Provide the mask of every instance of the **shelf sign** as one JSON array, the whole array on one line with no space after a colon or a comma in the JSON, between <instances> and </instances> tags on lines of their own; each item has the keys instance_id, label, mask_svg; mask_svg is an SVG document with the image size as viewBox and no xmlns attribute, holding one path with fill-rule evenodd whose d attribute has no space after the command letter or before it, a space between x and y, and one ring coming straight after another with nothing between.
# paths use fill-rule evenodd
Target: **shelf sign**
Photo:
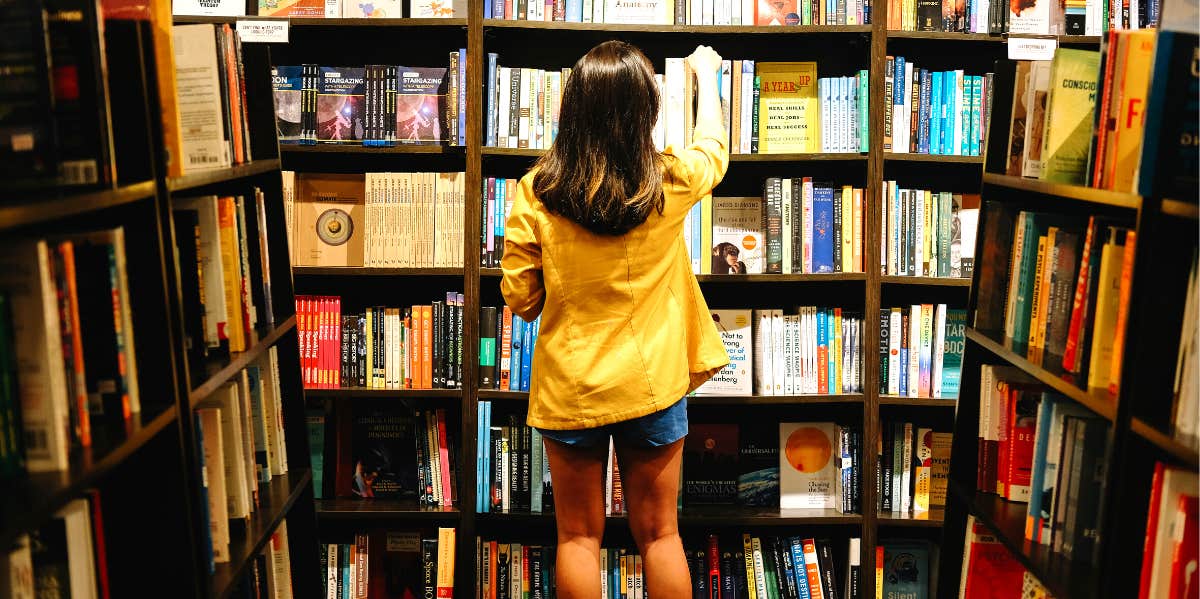
<instances>
[{"instance_id":1,"label":"shelf sign","mask_svg":"<svg viewBox=\"0 0 1200 599\"><path fill-rule=\"evenodd\" d=\"M1008 49L1008 60L1053 60L1058 41L1052 37L1031 37L1009 36L1007 45Z\"/></svg>"},{"instance_id":2,"label":"shelf sign","mask_svg":"<svg viewBox=\"0 0 1200 599\"><path fill-rule=\"evenodd\" d=\"M242 43L289 43L289 22L285 20L237 20L237 31Z\"/></svg>"}]
</instances>

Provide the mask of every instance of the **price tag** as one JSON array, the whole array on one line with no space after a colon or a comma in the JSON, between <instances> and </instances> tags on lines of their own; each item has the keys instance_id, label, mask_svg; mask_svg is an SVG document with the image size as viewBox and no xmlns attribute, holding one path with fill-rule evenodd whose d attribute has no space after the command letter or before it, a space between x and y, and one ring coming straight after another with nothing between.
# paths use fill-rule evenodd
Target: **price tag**
<instances>
[{"instance_id":1,"label":"price tag","mask_svg":"<svg viewBox=\"0 0 1200 599\"><path fill-rule=\"evenodd\" d=\"M1008 59L1013 60L1052 60L1057 46L1057 40L1051 37L1045 38L1010 36L1007 43L1008 51Z\"/></svg>"},{"instance_id":2,"label":"price tag","mask_svg":"<svg viewBox=\"0 0 1200 599\"><path fill-rule=\"evenodd\" d=\"M238 20L236 25L239 36L243 43L289 43L289 21L282 20Z\"/></svg>"}]
</instances>

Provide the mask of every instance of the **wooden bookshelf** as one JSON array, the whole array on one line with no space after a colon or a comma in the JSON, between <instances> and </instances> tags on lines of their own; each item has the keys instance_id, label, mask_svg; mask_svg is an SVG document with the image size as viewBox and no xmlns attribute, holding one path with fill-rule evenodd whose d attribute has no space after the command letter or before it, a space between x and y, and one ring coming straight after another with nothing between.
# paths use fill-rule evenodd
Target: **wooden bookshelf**
<instances>
[{"instance_id":1,"label":"wooden bookshelf","mask_svg":"<svg viewBox=\"0 0 1200 599\"><path fill-rule=\"evenodd\" d=\"M754 527L775 527L779 528L828 525L861 526L865 518L857 514L842 514L835 510L762 508L725 505L685 507L678 512L680 525L703 530L703 526L727 528L731 526ZM554 512L535 513L510 511L481 513L474 515L480 522L493 525L554 527ZM611 515L606 518L608 525L623 526L628 524L628 518L624 515Z\"/></svg>"},{"instance_id":2,"label":"wooden bookshelf","mask_svg":"<svg viewBox=\"0 0 1200 599\"><path fill-rule=\"evenodd\" d=\"M983 165L983 156L946 155L911 153L889 153L884 153L884 160L890 162L913 162L947 164Z\"/></svg>"},{"instance_id":3,"label":"wooden bookshelf","mask_svg":"<svg viewBox=\"0 0 1200 599\"><path fill-rule=\"evenodd\" d=\"M623 33L631 32L668 34L673 35L760 35L783 36L834 34L871 34L873 30L870 25L815 25L799 26L701 25L662 25L605 23L545 22L498 19L483 19L484 28L532 30L576 31Z\"/></svg>"},{"instance_id":4,"label":"wooden bookshelf","mask_svg":"<svg viewBox=\"0 0 1200 599\"><path fill-rule=\"evenodd\" d=\"M168 178L168 189L173 192L180 192L256 176L274 172L279 173L280 165L278 158L256 160L242 164L217 169L203 170L177 177Z\"/></svg>"},{"instance_id":5,"label":"wooden bookshelf","mask_svg":"<svg viewBox=\"0 0 1200 599\"><path fill-rule=\"evenodd\" d=\"M355 144L318 144L314 145L292 144L280 145L280 152L285 155L306 154L445 154L462 154L464 150L463 146L424 144L406 144L391 146L367 146Z\"/></svg>"},{"instance_id":6,"label":"wooden bookshelf","mask_svg":"<svg viewBox=\"0 0 1200 599\"><path fill-rule=\"evenodd\" d=\"M1039 180L1006 175L984 173L983 180L985 187L995 188L1003 193L1029 193L1041 195L1053 202L1063 202L1072 201L1095 207L1104 207L1131 210L1137 210L1141 205L1141 198L1135 194L1110 191L1086 187L1047 182Z\"/></svg>"},{"instance_id":7,"label":"wooden bookshelf","mask_svg":"<svg viewBox=\"0 0 1200 599\"><path fill-rule=\"evenodd\" d=\"M322 521L392 521L396 520L437 522L452 526L462 517L460 511L453 507L437 507L418 505L417 501L340 499L317 500L317 513Z\"/></svg>"},{"instance_id":8,"label":"wooden bookshelf","mask_svg":"<svg viewBox=\"0 0 1200 599\"><path fill-rule=\"evenodd\" d=\"M299 277L456 277L461 278L464 273L464 269L456 267L428 268L383 267L317 267L295 266L293 270L293 275Z\"/></svg>"},{"instance_id":9,"label":"wooden bookshelf","mask_svg":"<svg viewBox=\"0 0 1200 599\"><path fill-rule=\"evenodd\" d=\"M192 407L198 402L206 398L221 386L256 360L285 334L291 331L295 326L295 315L277 326L264 329L263 333L255 343L245 351L234 353L228 361L219 360L209 364L210 368L204 375L196 373L202 382L189 395L189 402Z\"/></svg>"},{"instance_id":10,"label":"wooden bookshelf","mask_svg":"<svg viewBox=\"0 0 1200 599\"><path fill-rule=\"evenodd\" d=\"M362 398L389 399L423 399L446 398L463 398L463 389L385 389L350 387L345 388L327 389L309 388L304 390L306 396L316 398L333 398L337 399Z\"/></svg>"},{"instance_id":11,"label":"wooden bookshelf","mask_svg":"<svg viewBox=\"0 0 1200 599\"><path fill-rule=\"evenodd\" d=\"M971 284L971 279L967 278L937 277L925 277L884 275L879 278L882 285L898 285L940 287L969 288Z\"/></svg>"},{"instance_id":12,"label":"wooden bookshelf","mask_svg":"<svg viewBox=\"0 0 1200 599\"><path fill-rule=\"evenodd\" d=\"M18 192L4 192L13 194L13 198L0 201L0 231L52 221L90 213L151 198L155 196L155 181L146 180L109 189L80 191L76 192L69 188Z\"/></svg>"},{"instance_id":13,"label":"wooden bookshelf","mask_svg":"<svg viewBox=\"0 0 1200 599\"><path fill-rule=\"evenodd\" d=\"M241 535L233 535L230 542L230 562L218 564L212 577L210 596L215 599L225 599L231 596L237 581L247 572L250 565L270 540L273 533L297 502L311 486L311 472L307 469L273 478L271 482L259 487L260 506ZM296 576L293 572L293 586L303 585L305 578ZM293 526L289 524L288 533L291 540ZM303 591L295 591L296 596L308 594Z\"/></svg>"}]
</instances>

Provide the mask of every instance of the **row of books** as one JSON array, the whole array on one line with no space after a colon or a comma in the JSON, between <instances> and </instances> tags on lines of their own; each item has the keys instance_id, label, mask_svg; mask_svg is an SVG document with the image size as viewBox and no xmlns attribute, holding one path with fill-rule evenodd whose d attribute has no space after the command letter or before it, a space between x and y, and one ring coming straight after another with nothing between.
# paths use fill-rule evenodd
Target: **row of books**
<instances>
[{"instance_id":1,"label":"row of books","mask_svg":"<svg viewBox=\"0 0 1200 599\"><path fill-rule=\"evenodd\" d=\"M891 109L885 118L884 137L884 150L896 153L910 153L944 155L981 156L987 130L987 120L992 107L993 74L969 75L962 70L934 71L920 68L902 56L888 56L885 71L885 105Z\"/></svg>"},{"instance_id":2,"label":"row of books","mask_svg":"<svg viewBox=\"0 0 1200 599\"><path fill-rule=\"evenodd\" d=\"M0 595L13 598L54 597L109 597L106 543L100 492L93 489L85 492L82 497L69 502L28 534L17 536L11 546L6 546L0 554Z\"/></svg>"},{"instance_id":3,"label":"row of books","mask_svg":"<svg viewBox=\"0 0 1200 599\"><path fill-rule=\"evenodd\" d=\"M1200 482L1195 471L1170 467L1158 461L1155 466L1148 509L1147 522L1140 574L1139 597L1182 597L1188 594L1195 583L1195 567L1200 558L1196 549L1200 544L1197 533L1200 528L1200 501L1197 496L1197 488Z\"/></svg>"},{"instance_id":4,"label":"row of books","mask_svg":"<svg viewBox=\"0 0 1200 599\"><path fill-rule=\"evenodd\" d=\"M1110 29L1143 26L1157 21L1149 18L1145 11L1151 4L1158 5L1157 0L1140 2L1141 14L1136 0L1131 4L1132 14L1106 0L1075 0L1065 5L1041 0L1022 4L1019 10L1006 7L1004 3L991 0L920 2L913 0L889 0L887 29L909 31L934 31L993 34L1085 35L1097 36Z\"/></svg>"},{"instance_id":5,"label":"row of books","mask_svg":"<svg viewBox=\"0 0 1200 599\"><path fill-rule=\"evenodd\" d=\"M334 466L334 497L411 501L423 506L446 507L457 505L457 423L448 419L446 409L440 408L415 410L401 406L378 405L339 408L335 411L334 436L334 460L319 459L321 463L332 462Z\"/></svg>"},{"instance_id":6,"label":"row of books","mask_svg":"<svg viewBox=\"0 0 1200 599\"><path fill-rule=\"evenodd\" d=\"M466 51L460 50L449 53L449 67L418 67L387 65L343 66L321 66L314 64L272 67L272 79L276 105L276 126L280 143L297 144L356 144L366 146L391 146L407 144L436 144L465 145Z\"/></svg>"},{"instance_id":7,"label":"row of books","mask_svg":"<svg viewBox=\"0 0 1200 599\"><path fill-rule=\"evenodd\" d=\"M1023 566L990 528L972 515L968 515L964 542L959 596L968 599L976 597L993 597L1007 599L1053 599L1053 597L1034 575Z\"/></svg>"},{"instance_id":8,"label":"row of books","mask_svg":"<svg viewBox=\"0 0 1200 599\"><path fill-rule=\"evenodd\" d=\"M265 197L260 188L253 188L251 196L208 196L173 199L172 210L180 283L184 303L185 333L188 337L188 359L193 372L204 372L202 365L206 357L244 351L255 344L259 327L269 325L274 321L270 281L271 277Z\"/></svg>"},{"instance_id":9,"label":"row of books","mask_svg":"<svg viewBox=\"0 0 1200 599\"><path fill-rule=\"evenodd\" d=\"M700 547L685 547L695 597L712 597L726 599L753 598L792 598L833 599L858 596L861 539L853 538L848 540L844 577L837 577L834 541L802 536L761 537L743 533L739 539L723 541L718 535L709 535ZM518 599L523 596L555 597L555 546L535 545L478 538L476 543L477 591L479 596L506 599ZM601 596L605 599L643 599L647 596L642 558L634 549L601 547Z\"/></svg>"},{"instance_id":10,"label":"row of books","mask_svg":"<svg viewBox=\"0 0 1200 599\"><path fill-rule=\"evenodd\" d=\"M288 218L292 263L297 266L346 267L462 267L464 257L463 226L466 176L463 172L370 173L359 174L299 173L284 171L284 203Z\"/></svg>"},{"instance_id":11,"label":"row of books","mask_svg":"<svg viewBox=\"0 0 1200 599\"><path fill-rule=\"evenodd\" d=\"M792 25L845 25L866 24L870 22L870 0L841 0L799 3L795 1L765 4L751 0L734 0L722 2L699 0L679 0L654 2L646 6L633 6L614 0L552 0L545 2L518 0L487 0L484 4L484 19L490 19L628 24L691 25L746 25L769 26Z\"/></svg>"},{"instance_id":12,"label":"row of books","mask_svg":"<svg viewBox=\"0 0 1200 599\"><path fill-rule=\"evenodd\" d=\"M1024 536L1070 558L1086 560L1093 559L1102 482L1099 476L1105 469L1104 457L1109 423L1072 401L1052 393L1014 368L984 364L981 371L981 403L978 441L979 453L977 490L1029 505Z\"/></svg>"},{"instance_id":13,"label":"row of books","mask_svg":"<svg viewBox=\"0 0 1200 599\"><path fill-rule=\"evenodd\" d=\"M879 390L880 395L928 398L957 398L960 390L961 370L965 345L966 311L961 309L948 309L946 304L914 304L910 306L880 309Z\"/></svg>"},{"instance_id":14,"label":"row of books","mask_svg":"<svg viewBox=\"0 0 1200 599\"><path fill-rule=\"evenodd\" d=\"M865 152L868 146L867 73L864 69L851 76L819 78L817 62L758 62L747 60L725 60L718 75L728 145L732 153L845 152ZM485 144L491 147L548 149L556 137L562 90L571 69L556 71L500 66L497 53L488 53ZM692 74L684 58L666 57L664 74L656 76L661 98L660 117L654 129L656 148L683 147L691 142L695 121Z\"/></svg>"},{"instance_id":15,"label":"row of books","mask_svg":"<svg viewBox=\"0 0 1200 599\"><path fill-rule=\"evenodd\" d=\"M353 388L392 389L456 389L462 387L463 294L447 291L444 300L408 307L365 307L362 313L343 313L339 296L297 296L297 328L300 340L301 362L305 387L317 389Z\"/></svg>"},{"instance_id":16,"label":"row of books","mask_svg":"<svg viewBox=\"0 0 1200 599\"><path fill-rule=\"evenodd\" d=\"M881 233L880 260L881 274L895 276L971 278L973 274L975 243L980 201L979 194L962 194L915 189L903 189L895 180L885 180L883 184L881 203Z\"/></svg>"},{"instance_id":17,"label":"row of books","mask_svg":"<svg viewBox=\"0 0 1200 599\"><path fill-rule=\"evenodd\" d=\"M530 391L532 363L540 326L540 315L529 323L511 311L508 306L481 308L480 323L481 348L480 355L479 388L518 391Z\"/></svg>"},{"instance_id":18,"label":"row of books","mask_svg":"<svg viewBox=\"0 0 1200 599\"><path fill-rule=\"evenodd\" d=\"M247 566L247 571L233 584L229 596L235 599L291 599L294 595L291 577L291 561L286 518L281 521L262 549Z\"/></svg>"},{"instance_id":19,"label":"row of books","mask_svg":"<svg viewBox=\"0 0 1200 599\"><path fill-rule=\"evenodd\" d=\"M175 57L175 74L181 123L186 123L181 136L183 153L181 157L183 172L222 168L252 161L249 122L240 38L228 23L219 25L209 24L177 25L172 28Z\"/></svg>"},{"instance_id":20,"label":"row of books","mask_svg":"<svg viewBox=\"0 0 1200 599\"><path fill-rule=\"evenodd\" d=\"M410 0L406 3L401 0L376 0L366 3L347 0L258 0L255 16L264 17L309 18L466 18L466 2L462 0L442 3L436 0ZM180 0L172 3L173 14L189 16L246 16L246 3L238 0Z\"/></svg>"},{"instance_id":21,"label":"row of books","mask_svg":"<svg viewBox=\"0 0 1200 599\"><path fill-rule=\"evenodd\" d=\"M554 502L550 471L541 433L535 428L526 426L518 415L510 414L506 421L492 415L492 401L480 401L478 408L477 457L477 509L480 513L497 512L517 512L540 513L553 511Z\"/></svg>"},{"instance_id":22,"label":"row of books","mask_svg":"<svg viewBox=\"0 0 1200 599\"><path fill-rule=\"evenodd\" d=\"M938 431L929 427L922 427L911 422L882 422L881 427L881 438L877 484L880 512L888 512L918 515L945 507L952 440L952 433Z\"/></svg>"},{"instance_id":23,"label":"row of books","mask_svg":"<svg viewBox=\"0 0 1200 599\"><path fill-rule=\"evenodd\" d=\"M1200 427L1197 423L1200 418L1200 352L1200 345L1200 255L1194 247L1189 273L1187 289L1173 391L1174 395L1171 413L1171 432L1177 440L1194 449L1200 448Z\"/></svg>"},{"instance_id":24,"label":"row of books","mask_svg":"<svg viewBox=\"0 0 1200 599\"><path fill-rule=\"evenodd\" d=\"M216 563L230 562L231 530L245 530L251 515L261 504L260 488L276 477L288 474L287 448L283 423L283 397L281 391L276 347L265 353L196 407L195 431L209 526L205 546L211 570Z\"/></svg>"},{"instance_id":25,"label":"row of books","mask_svg":"<svg viewBox=\"0 0 1200 599\"><path fill-rule=\"evenodd\" d=\"M456 539L456 528L438 528L436 535L425 536L418 532L371 531L363 533L355 533L351 543L322 543L320 548L321 580L323 584L321 596L327 599L355 599L371 597L452 597L454 590Z\"/></svg>"},{"instance_id":26,"label":"row of books","mask_svg":"<svg viewBox=\"0 0 1200 599\"><path fill-rule=\"evenodd\" d=\"M129 283L126 272L124 229L119 228L44 239L7 239L0 253L0 371L4 376L0 388L0 472L7 476L28 472L62 471L68 469L68 457L73 449L92 446L92 425L118 425L140 411L137 362L135 353Z\"/></svg>"},{"instance_id":27,"label":"row of books","mask_svg":"<svg viewBox=\"0 0 1200 599\"><path fill-rule=\"evenodd\" d=\"M861 393L863 388L862 355L863 324L861 316L835 308L800 306L786 311L782 309L735 309L710 311L731 362L694 392L698 395L751 396Z\"/></svg>"},{"instance_id":28,"label":"row of books","mask_svg":"<svg viewBox=\"0 0 1200 599\"><path fill-rule=\"evenodd\" d=\"M1070 377L1079 387L1107 389L1115 395L1119 384L1135 245L1135 233L1096 216L1085 222L1072 217L1023 211L1015 215L998 207L989 211L984 251L985 273L981 273L975 327L985 331L1002 331L1006 343L1030 361Z\"/></svg>"}]
</instances>

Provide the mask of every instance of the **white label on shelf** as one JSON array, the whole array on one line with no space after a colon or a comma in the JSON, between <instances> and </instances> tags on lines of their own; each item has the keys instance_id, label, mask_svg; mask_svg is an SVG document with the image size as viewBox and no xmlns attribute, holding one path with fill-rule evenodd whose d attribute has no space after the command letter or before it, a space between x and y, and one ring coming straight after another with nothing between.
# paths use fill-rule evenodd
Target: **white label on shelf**
<instances>
[{"instance_id":1,"label":"white label on shelf","mask_svg":"<svg viewBox=\"0 0 1200 599\"><path fill-rule=\"evenodd\" d=\"M237 20L237 31L242 43L289 43L289 22L285 20Z\"/></svg>"},{"instance_id":2,"label":"white label on shelf","mask_svg":"<svg viewBox=\"0 0 1200 599\"><path fill-rule=\"evenodd\" d=\"M1009 37L1007 45L1008 49L1008 60L1052 60L1057 46L1056 38L1024 37L1014 35Z\"/></svg>"}]
</instances>

